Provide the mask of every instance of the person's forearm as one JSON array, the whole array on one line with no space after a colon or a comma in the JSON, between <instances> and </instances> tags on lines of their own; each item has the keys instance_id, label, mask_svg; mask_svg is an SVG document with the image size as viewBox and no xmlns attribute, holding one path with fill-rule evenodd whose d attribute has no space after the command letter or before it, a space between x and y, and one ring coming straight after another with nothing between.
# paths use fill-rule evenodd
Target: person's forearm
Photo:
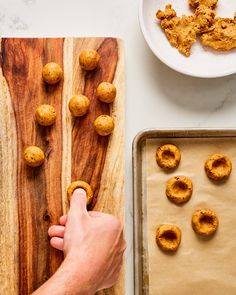
<instances>
[{"instance_id":1,"label":"person's forearm","mask_svg":"<svg viewBox=\"0 0 236 295\"><path fill-rule=\"evenodd\" d=\"M49 295L47 294L54 295L94 295L95 292L91 283L83 272L82 268L74 271L73 261L69 261L65 260L62 264L58 270L48 281L31 295Z\"/></svg>"}]
</instances>

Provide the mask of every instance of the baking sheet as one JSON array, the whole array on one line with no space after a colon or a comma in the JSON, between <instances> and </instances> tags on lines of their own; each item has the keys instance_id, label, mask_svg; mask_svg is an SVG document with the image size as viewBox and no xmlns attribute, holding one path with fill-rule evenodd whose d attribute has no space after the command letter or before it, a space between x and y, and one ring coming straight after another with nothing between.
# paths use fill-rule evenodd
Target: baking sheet
<instances>
[{"instance_id":1,"label":"baking sheet","mask_svg":"<svg viewBox=\"0 0 236 295\"><path fill-rule=\"evenodd\" d=\"M236 295L236 289L236 192L236 153L236 138L186 138L162 139L147 139L145 148L146 160L144 164L146 172L146 198L148 263L149 277L149 295L203 295L207 294L220 295ZM221 152L229 156L234 166L230 177L226 183L217 185L210 181L205 174L204 167L205 160L212 154ZM191 225L191 217L193 212L201 208L209 208L217 212L220 224L217 233L212 238L207 240L199 237L193 232ZM183 206L177 206L169 201L165 195L165 186L167 179L177 175L185 175L191 178L193 182L193 194L191 200ZM163 223L177 224L182 230L182 242L176 254L172 255L163 252L156 246L155 235L157 226ZM182 157L179 167L172 173L165 173L156 165L155 155L157 147L167 143L174 143L180 148Z\"/></svg>"}]
</instances>

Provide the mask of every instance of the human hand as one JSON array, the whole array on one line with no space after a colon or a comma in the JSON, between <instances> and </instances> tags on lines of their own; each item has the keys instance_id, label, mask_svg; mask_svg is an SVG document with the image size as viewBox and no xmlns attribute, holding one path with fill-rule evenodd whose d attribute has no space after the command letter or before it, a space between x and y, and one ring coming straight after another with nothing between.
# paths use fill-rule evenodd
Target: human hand
<instances>
[{"instance_id":1,"label":"human hand","mask_svg":"<svg viewBox=\"0 0 236 295\"><path fill-rule=\"evenodd\" d=\"M60 225L55 225L49 228L48 234L51 238L50 242L53 247L64 251L65 261L70 264L75 276L78 275L78 284L80 284L79 280L81 276L81 271L91 286L94 293L99 290L113 286L116 282L118 278L122 264L123 256L125 249L125 242L123 236L123 227L121 223L118 219L111 215L99 212L92 211L88 212L86 208L86 195L85 191L81 189L75 190L70 203L70 209L67 216L60 217Z\"/></svg>"}]
</instances>

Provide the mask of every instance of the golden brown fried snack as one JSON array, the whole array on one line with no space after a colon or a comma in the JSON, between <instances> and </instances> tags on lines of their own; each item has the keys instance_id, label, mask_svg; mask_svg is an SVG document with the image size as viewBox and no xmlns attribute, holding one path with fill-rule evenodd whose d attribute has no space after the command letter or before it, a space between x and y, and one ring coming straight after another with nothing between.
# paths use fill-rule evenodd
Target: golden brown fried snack
<instances>
[{"instance_id":1,"label":"golden brown fried snack","mask_svg":"<svg viewBox=\"0 0 236 295\"><path fill-rule=\"evenodd\" d=\"M62 79L63 73L62 69L59 64L58 64L54 62L49 62L51 63L47 63L43 68L42 76L44 81L48 84L53 85L57 83Z\"/></svg>"},{"instance_id":2,"label":"golden brown fried snack","mask_svg":"<svg viewBox=\"0 0 236 295\"><path fill-rule=\"evenodd\" d=\"M216 213L213 211L209 209L202 209L194 212L192 216L192 227L195 232L200 235L205 236L209 236L215 233L218 227L219 223L219 221Z\"/></svg>"},{"instance_id":3,"label":"golden brown fried snack","mask_svg":"<svg viewBox=\"0 0 236 295\"><path fill-rule=\"evenodd\" d=\"M203 33L209 30L209 29L212 25L214 23L215 15L215 11L208 7L203 5L201 5L196 9L195 13L196 19L196 23L198 30L197 34L198 33Z\"/></svg>"},{"instance_id":4,"label":"golden brown fried snack","mask_svg":"<svg viewBox=\"0 0 236 295\"><path fill-rule=\"evenodd\" d=\"M157 149L156 154L156 159L158 166L164 169L174 169L179 165L181 158L180 150L174 145L170 144L166 144L166 145L161 146Z\"/></svg>"},{"instance_id":5,"label":"golden brown fried snack","mask_svg":"<svg viewBox=\"0 0 236 295\"><path fill-rule=\"evenodd\" d=\"M156 242L157 244L162 250L167 251L176 252L180 244L181 240L181 231L177 226L173 225L161 225L157 228L156 235Z\"/></svg>"},{"instance_id":6,"label":"golden brown fried snack","mask_svg":"<svg viewBox=\"0 0 236 295\"><path fill-rule=\"evenodd\" d=\"M191 198L193 190L193 186L192 181L188 178L184 176L175 176L168 180L166 188L166 195L170 201L171 201L176 204L182 204L187 202Z\"/></svg>"},{"instance_id":7,"label":"golden brown fried snack","mask_svg":"<svg viewBox=\"0 0 236 295\"><path fill-rule=\"evenodd\" d=\"M176 11L173 9L171 4L170 4L166 5L166 6L164 11L158 10L156 13L156 15L157 19L162 20L171 19L175 17L176 17Z\"/></svg>"},{"instance_id":8,"label":"golden brown fried snack","mask_svg":"<svg viewBox=\"0 0 236 295\"><path fill-rule=\"evenodd\" d=\"M234 19L217 17L214 22L212 26L206 33L202 34L201 39L202 44L206 46L208 46L216 50L221 51L226 51L236 47L236 17L235 15Z\"/></svg>"},{"instance_id":9,"label":"golden brown fried snack","mask_svg":"<svg viewBox=\"0 0 236 295\"><path fill-rule=\"evenodd\" d=\"M231 173L232 169L232 164L230 159L226 156L222 154L213 154L205 163L205 169L207 176L211 179L216 181L220 181L225 179L229 177Z\"/></svg>"},{"instance_id":10,"label":"golden brown fried snack","mask_svg":"<svg viewBox=\"0 0 236 295\"><path fill-rule=\"evenodd\" d=\"M56 112L53 106L45 104L38 106L35 113L35 118L38 123L39 124L43 126L49 126L55 123L56 117Z\"/></svg>"},{"instance_id":11,"label":"golden brown fried snack","mask_svg":"<svg viewBox=\"0 0 236 295\"><path fill-rule=\"evenodd\" d=\"M218 0L189 0L189 4L191 8L195 9L201 5L203 5L209 8L214 9L216 8Z\"/></svg>"},{"instance_id":12,"label":"golden brown fried snack","mask_svg":"<svg viewBox=\"0 0 236 295\"><path fill-rule=\"evenodd\" d=\"M190 51L193 43L196 42L196 39L198 31L198 27L196 23L196 15L177 17L176 12L173 10L171 5L167 5L164 11L158 10L156 14L157 19L159 19L161 27L164 31L171 45L177 48L179 51L181 53L188 57L190 55Z\"/></svg>"},{"instance_id":13,"label":"golden brown fried snack","mask_svg":"<svg viewBox=\"0 0 236 295\"><path fill-rule=\"evenodd\" d=\"M113 132L114 128L114 122L113 118L107 115L102 115L98 117L97 117L95 121L94 122L94 126L97 133L101 136L107 136L111 134Z\"/></svg>"},{"instance_id":14,"label":"golden brown fried snack","mask_svg":"<svg viewBox=\"0 0 236 295\"><path fill-rule=\"evenodd\" d=\"M90 185L86 182L81 180L76 181L72 182L70 186L68 187L67 192L67 196L70 202L73 193L75 189L81 188L85 190L86 192L87 202L87 206L92 200L93 196L93 192Z\"/></svg>"},{"instance_id":15,"label":"golden brown fried snack","mask_svg":"<svg viewBox=\"0 0 236 295\"><path fill-rule=\"evenodd\" d=\"M30 146L26 148L25 147L24 154L24 159L27 165L31 167L37 167L43 164L45 157L44 153L39 147L35 146Z\"/></svg>"}]
</instances>

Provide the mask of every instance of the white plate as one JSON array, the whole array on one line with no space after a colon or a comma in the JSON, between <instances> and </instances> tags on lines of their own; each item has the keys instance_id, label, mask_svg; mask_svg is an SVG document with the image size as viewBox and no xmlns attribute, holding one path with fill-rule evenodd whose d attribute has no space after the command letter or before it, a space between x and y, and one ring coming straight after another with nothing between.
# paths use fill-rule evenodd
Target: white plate
<instances>
[{"instance_id":1,"label":"white plate","mask_svg":"<svg viewBox=\"0 0 236 295\"><path fill-rule=\"evenodd\" d=\"M200 42L198 40L192 47L190 57L186 57L179 53L178 50L170 45L165 35L159 25L155 15L158 9L164 9L166 4L172 4L178 15L187 14L191 14L192 12L188 6L188 0L140 0L140 7L139 16L141 28L144 36L149 46L153 52L160 60L173 69L179 72L192 76L206 78L210 78L221 77L236 73L236 49L223 53L216 52L206 47L201 46ZM216 10L217 16L224 17L233 17L234 13L236 10L236 0L219 0L218 6Z\"/></svg>"}]
</instances>

